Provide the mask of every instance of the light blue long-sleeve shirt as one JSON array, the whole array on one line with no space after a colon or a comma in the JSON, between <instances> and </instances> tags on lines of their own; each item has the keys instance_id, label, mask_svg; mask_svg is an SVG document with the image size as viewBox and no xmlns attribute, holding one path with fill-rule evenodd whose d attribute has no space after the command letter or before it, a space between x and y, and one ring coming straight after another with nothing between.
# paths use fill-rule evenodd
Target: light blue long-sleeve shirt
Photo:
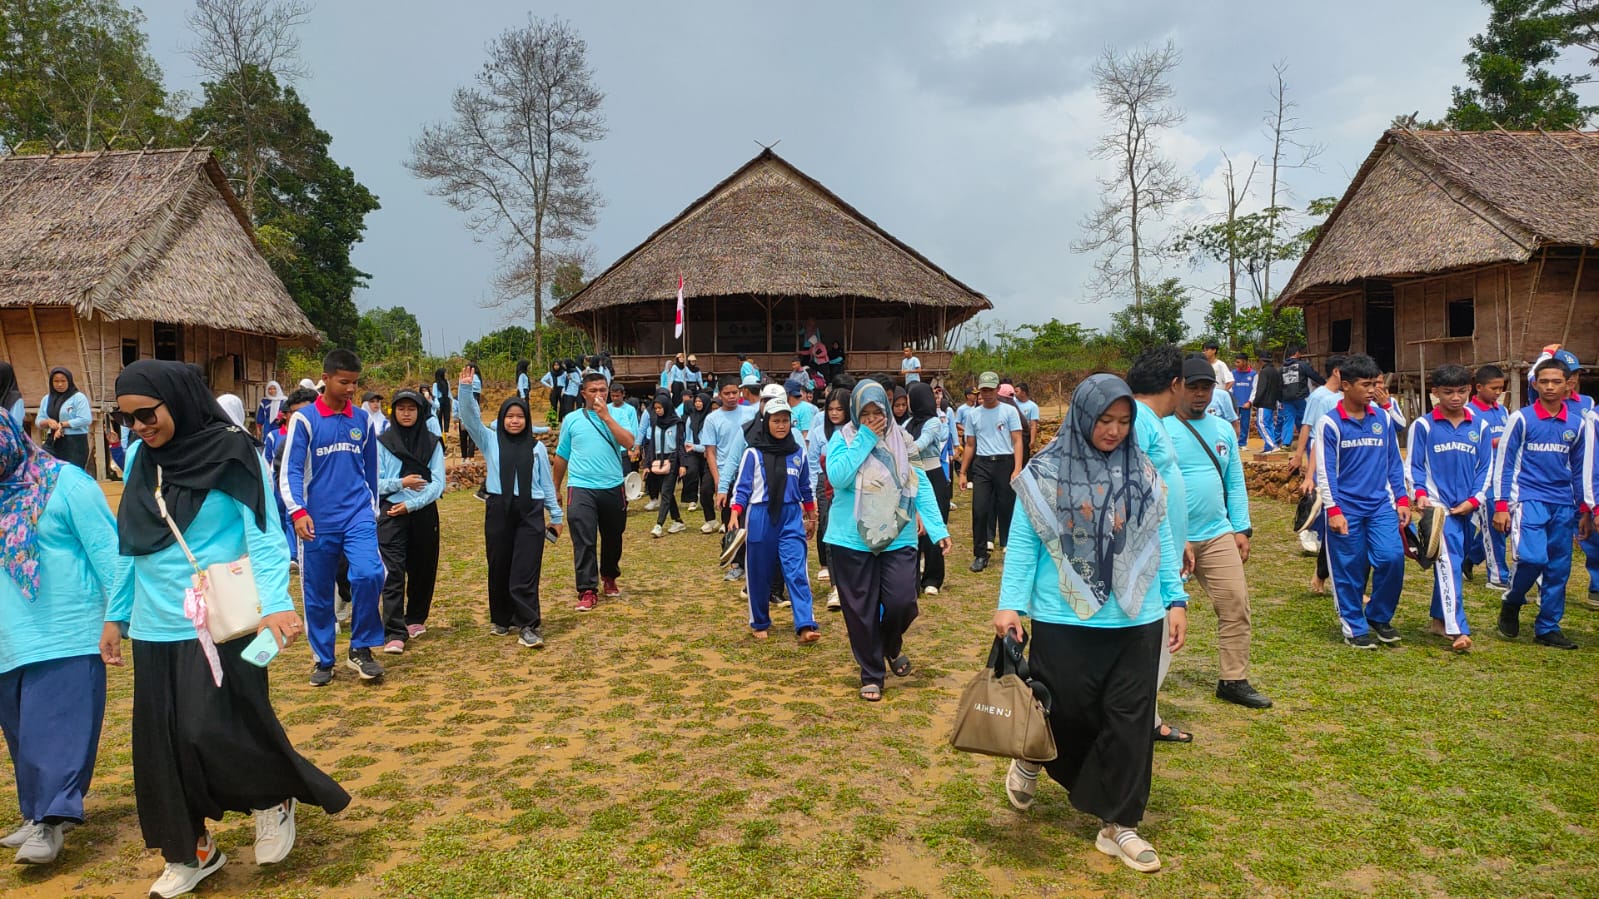
<instances>
[{"instance_id":1,"label":"light blue long-sleeve shirt","mask_svg":"<svg viewBox=\"0 0 1599 899\"><path fill-rule=\"evenodd\" d=\"M836 510L852 510L856 501L855 479L860 467L878 443L878 436L868 428L860 428L853 445L845 441L843 429L836 430L826 448L827 461L825 474L834 491L832 508ZM929 539L935 544L949 536L930 483L924 471L912 466L919 485L915 505ZM824 541L830 544L864 552L870 551L858 533L853 513L830 514ZM917 545L918 537L914 518L883 551L891 551Z\"/></svg>"},{"instance_id":2,"label":"light blue long-sleeve shirt","mask_svg":"<svg viewBox=\"0 0 1599 899\"><path fill-rule=\"evenodd\" d=\"M485 464L485 489L487 493L499 495L504 493L499 470L499 446L495 429L482 423L476 397L463 392L460 402L460 420L484 456ZM543 443L534 438L534 461L532 481L527 498L542 500L553 524L560 525L565 521L557 496L547 450Z\"/></svg>"},{"instance_id":3,"label":"light blue long-sleeve shirt","mask_svg":"<svg viewBox=\"0 0 1599 899\"><path fill-rule=\"evenodd\" d=\"M428 466L431 479L421 490L412 490L402 486L402 462L379 441L378 446L378 489L380 498L388 500L393 503L405 505L408 512L415 512L437 501L443 493L446 482L445 457L442 443L436 444Z\"/></svg>"},{"instance_id":4,"label":"light blue long-sleeve shirt","mask_svg":"<svg viewBox=\"0 0 1599 899\"><path fill-rule=\"evenodd\" d=\"M1045 548L1019 501L1012 517L1002 575L998 608L1014 611L1035 620L1056 624L1103 628L1121 628L1141 626L1160 620L1174 602L1186 605L1187 597L1180 578L1181 556L1173 542L1168 519L1163 518L1159 526L1160 544L1159 573L1146 594L1136 616L1129 617L1114 596L1088 619L1080 619L1060 594L1058 566Z\"/></svg>"},{"instance_id":5,"label":"light blue long-sleeve shirt","mask_svg":"<svg viewBox=\"0 0 1599 899\"><path fill-rule=\"evenodd\" d=\"M252 509L220 490L210 490L192 522L182 534L200 567L233 561L248 554L264 615L295 611L289 592L289 551L281 520L268 510L265 529L258 528ZM194 572L177 541L152 554L131 557L132 574L105 614L106 622L128 622L131 639L152 642L177 642L196 639L195 625L184 615L184 596ZM135 455L142 447L142 441L136 441L126 451L127 470L131 470ZM262 487L270 497L272 487L264 461L261 467Z\"/></svg>"},{"instance_id":6,"label":"light blue long-sleeve shirt","mask_svg":"<svg viewBox=\"0 0 1599 899\"><path fill-rule=\"evenodd\" d=\"M92 422L92 412L88 398L80 391L75 393L62 403L57 420L64 425L63 435L86 435ZM39 416L44 417L48 409L49 399L48 393L39 404Z\"/></svg>"},{"instance_id":7,"label":"light blue long-sleeve shirt","mask_svg":"<svg viewBox=\"0 0 1599 899\"><path fill-rule=\"evenodd\" d=\"M918 454L923 458L936 461L939 454L939 447L946 441L945 424L935 416L924 423L920 437L916 438L914 445Z\"/></svg>"},{"instance_id":8,"label":"light blue long-sleeve shirt","mask_svg":"<svg viewBox=\"0 0 1599 899\"><path fill-rule=\"evenodd\" d=\"M98 655L101 630L111 598L126 589L131 573L130 560L119 555L115 521L97 483L80 468L64 465L36 525L36 559L39 564L39 590L33 602L27 600L14 580L0 572L0 674L37 662L86 655Z\"/></svg>"},{"instance_id":9,"label":"light blue long-sleeve shirt","mask_svg":"<svg viewBox=\"0 0 1599 899\"><path fill-rule=\"evenodd\" d=\"M519 373L517 376L517 384L518 396L525 399L530 394L531 384L529 377L526 373Z\"/></svg>"},{"instance_id":10,"label":"light blue long-sleeve shirt","mask_svg":"<svg viewBox=\"0 0 1599 899\"><path fill-rule=\"evenodd\" d=\"M805 447L807 453L809 473L812 493L819 496L817 489L821 475L821 463L828 441L825 425L819 425L810 430Z\"/></svg>"}]
</instances>

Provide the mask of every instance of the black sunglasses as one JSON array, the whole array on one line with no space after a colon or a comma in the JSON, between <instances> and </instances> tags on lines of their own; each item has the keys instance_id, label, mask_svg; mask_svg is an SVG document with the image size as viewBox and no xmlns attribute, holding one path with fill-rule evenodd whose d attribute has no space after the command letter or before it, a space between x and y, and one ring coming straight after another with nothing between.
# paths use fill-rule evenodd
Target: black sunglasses
<instances>
[{"instance_id":1,"label":"black sunglasses","mask_svg":"<svg viewBox=\"0 0 1599 899\"><path fill-rule=\"evenodd\" d=\"M135 410L127 414L133 419L144 426L151 427L155 426L158 421L156 411L165 404L163 400L153 405Z\"/></svg>"}]
</instances>

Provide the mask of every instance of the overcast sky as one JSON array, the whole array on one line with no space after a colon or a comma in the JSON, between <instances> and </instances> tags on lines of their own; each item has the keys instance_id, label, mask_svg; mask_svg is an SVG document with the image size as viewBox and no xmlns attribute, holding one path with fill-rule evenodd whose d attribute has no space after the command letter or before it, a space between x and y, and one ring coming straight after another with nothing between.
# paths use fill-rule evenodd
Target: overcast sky
<instances>
[{"instance_id":1,"label":"overcast sky","mask_svg":"<svg viewBox=\"0 0 1599 899\"><path fill-rule=\"evenodd\" d=\"M593 173L606 204L589 242L602 269L773 140L778 153L995 303L987 318L1016 323L1057 318L1103 327L1116 304L1082 302L1092 260L1070 251L1105 166L1087 154L1103 125L1088 70L1102 49L1175 40L1184 57L1174 81L1188 119L1162 146L1206 193L1182 218L1192 221L1220 209L1220 151L1245 161L1268 150L1262 127L1275 61L1287 61L1290 91L1311 139L1327 145L1317 170L1289 173L1294 204L1340 192L1395 113L1441 114L1464 71L1460 59L1487 16L1478 0L1416 0L1305 5L1252 0L1104 3L845 0L799 4L590 0L535 5L487 0L320 0L302 34L307 76L298 86L318 124L333 136L332 154L382 199L353 260L373 278L356 299L362 308L401 305L418 315L431 350L447 351L504 321L502 312L482 307L497 261L493 246L475 242L457 214L408 173L402 163L421 124L446 115L450 94L480 67L488 40L534 15L566 17L586 39L611 133L593 149ZM153 51L171 87L198 91L196 68L185 56L187 1L143 2ZM1175 265L1170 271L1204 288L1217 285L1218 273Z\"/></svg>"}]
</instances>

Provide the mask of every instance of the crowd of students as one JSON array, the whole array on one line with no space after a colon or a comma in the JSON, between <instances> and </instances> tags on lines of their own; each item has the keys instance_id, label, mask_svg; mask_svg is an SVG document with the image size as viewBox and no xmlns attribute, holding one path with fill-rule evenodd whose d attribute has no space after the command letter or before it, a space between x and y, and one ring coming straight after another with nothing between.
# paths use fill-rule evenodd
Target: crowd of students
<instances>
[{"instance_id":1,"label":"crowd of students","mask_svg":"<svg viewBox=\"0 0 1599 899\"><path fill-rule=\"evenodd\" d=\"M370 682L386 674L375 653L399 654L426 631L442 541L437 503L446 485L444 437L453 419L484 463L486 602L491 631L535 650L544 645L541 587L545 545L570 535L576 611L619 596L630 480L644 480L656 539L688 530L682 513L701 512L706 567L722 562L742 589L750 638L765 642L781 609L801 647L823 640L810 564L812 538L828 610L840 613L865 702L912 669L905 638L924 598L942 590L957 490L970 507L974 573L1003 558L994 631L1021 639L1030 622L1032 675L1050 689L1059 759L1044 766L1015 761L1004 777L1010 803L1030 808L1041 772L1063 784L1074 806L1102 820L1095 846L1140 872L1159 869L1159 855L1137 832L1148 799L1155 742L1191 742L1193 735L1159 717L1157 695L1188 630L1185 580L1204 586L1218 620L1218 699L1261 710L1273 704L1248 681L1251 616L1246 573L1253 533L1242 470L1242 430L1222 412L1241 375L1215 358L1160 345L1141 353L1125 376L1093 375L1076 388L1061 431L1035 454L1040 414L1026 386L984 371L960 403L926 380L909 350L897 375L830 376L805 355L775 384L753 367L717 382L687 357L636 407L598 356L548 376L561 418L553 452L533 419L526 366L490 424L483 422L477 366L386 398L357 392L362 362L345 349L327 354L322 379L286 393L274 383L257 409L258 443L190 365L141 360L116 378L117 405L127 429L123 501L114 518L93 480L25 435L0 368L0 523L7 549L0 596L0 721L14 760L24 826L3 841L25 862L53 861L67 829L81 822L105 704L105 666L123 664L122 640L133 641L135 794L145 842L167 861L151 893L180 896L225 863L204 822L234 810L255 815L257 863L281 861L293 846L298 802L340 811L350 796L291 746L268 701L266 671L243 657L250 636L215 644L190 575L246 557L261 600L262 625L282 648L304 635L312 650L311 686L333 683L343 605L351 624L344 666ZM1515 639L1529 591L1538 587L1537 642L1575 649L1559 630L1574 538L1592 541L1598 417L1576 388L1581 370L1570 353L1553 347L1531 367L1536 403L1507 414L1502 371L1443 366L1429 375L1434 410L1407 423L1375 363L1363 354L1331 358L1300 410L1280 399L1306 489L1319 498L1322 559L1347 644L1363 649L1400 640L1393 623L1403 578L1403 530L1423 511L1438 531L1431 624L1459 650L1471 646L1460 583L1479 564L1505 589L1498 630ZM57 440L74 420L71 373L54 374L41 429ZM291 565L302 575L303 619L288 594ZM1239 408L1259 402L1262 373Z\"/></svg>"}]
</instances>

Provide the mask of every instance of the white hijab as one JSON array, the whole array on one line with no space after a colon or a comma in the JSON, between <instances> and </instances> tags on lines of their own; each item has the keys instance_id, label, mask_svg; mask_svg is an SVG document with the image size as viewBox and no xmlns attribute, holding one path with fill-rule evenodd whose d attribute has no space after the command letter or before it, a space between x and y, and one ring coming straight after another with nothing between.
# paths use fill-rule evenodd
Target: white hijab
<instances>
[{"instance_id":1,"label":"white hijab","mask_svg":"<svg viewBox=\"0 0 1599 899\"><path fill-rule=\"evenodd\" d=\"M222 394L217 397L218 404L231 421L241 429L245 428L245 412L242 400L234 394Z\"/></svg>"}]
</instances>

